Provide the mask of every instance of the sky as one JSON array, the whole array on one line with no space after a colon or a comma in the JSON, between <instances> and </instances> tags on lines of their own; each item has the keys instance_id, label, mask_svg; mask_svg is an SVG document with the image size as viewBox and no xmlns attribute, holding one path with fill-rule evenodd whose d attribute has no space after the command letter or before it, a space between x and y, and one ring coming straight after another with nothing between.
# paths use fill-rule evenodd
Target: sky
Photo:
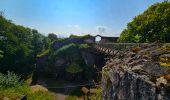
<instances>
[{"instance_id":1,"label":"sky","mask_svg":"<svg viewBox=\"0 0 170 100\"><path fill-rule=\"evenodd\" d=\"M132 19L136 16L140 14L148 8L149 6L158 2L162 2L164 0L0 0L0 11L4 11L4 16L8 19L12 20L14 23L35 29L36 29L43 34L46 35L49 33L55 33L60 37L66 37L70 35L71 34L79 35L83 35L88 34L95 35L99 34L105 36L119 36L123 29L125 29L128 22L132 21Z\"/></svg>"}]
</instances>

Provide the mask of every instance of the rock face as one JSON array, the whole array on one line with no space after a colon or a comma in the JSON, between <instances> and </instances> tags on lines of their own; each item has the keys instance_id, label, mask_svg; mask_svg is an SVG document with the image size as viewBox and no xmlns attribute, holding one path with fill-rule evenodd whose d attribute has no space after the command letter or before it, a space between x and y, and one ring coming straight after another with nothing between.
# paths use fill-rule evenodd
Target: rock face
<instances>
[{"instance_id":1,"label":"rock face","mask_svg":"<svg viewBox=\"0 0 170 100\"><path fill-rule=\"evenodd\" d=\"M169 54L169 51L162 53L158 46L149 46L144 49L139 49L137 53L135 50L135 52L131 49L120 51L121 53L116 55L106 62L106 64L104 68L103 66L102 73L102 86L103 90L102 95L103 100L170 100L170 82L166 78L165 76L170 74L170 71L168 67L166 67L160 66L159 61L158 59L155 60L154 58L158 58L162 56L162 55ZM158 53L154 56L152 50L154 50L154 55L157 51L161 52L160 54ZM148 51L147 49L151 48L156 48L151 50Z\"/></svg>"}]
</instances>

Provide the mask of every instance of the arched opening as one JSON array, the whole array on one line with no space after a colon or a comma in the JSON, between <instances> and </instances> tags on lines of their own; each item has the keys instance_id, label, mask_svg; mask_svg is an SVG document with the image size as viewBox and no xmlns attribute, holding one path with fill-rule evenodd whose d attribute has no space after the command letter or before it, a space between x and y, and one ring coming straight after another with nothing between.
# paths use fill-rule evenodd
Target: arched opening
<instances>
[{"instance_id":1,"label":"arched opening","mask_svg":"<svg viewBox=\"0 0 170 100\"><path fill-rule=\"evenodd\" d=\"M95 38L95 42L97 42L101 41L101 36L96 36Z\"/></svg>"}]
</instances>

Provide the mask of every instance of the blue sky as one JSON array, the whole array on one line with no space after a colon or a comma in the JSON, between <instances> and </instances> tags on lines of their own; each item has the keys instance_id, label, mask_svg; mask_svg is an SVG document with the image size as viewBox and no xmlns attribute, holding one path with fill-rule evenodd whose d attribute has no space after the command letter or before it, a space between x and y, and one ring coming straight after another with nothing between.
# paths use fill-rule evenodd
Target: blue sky
<instances>
[{"instance_id":1,"label":"blue sky","mask_svg":"<svg viewBox=\"0 0 170 100\"><path fill-rule=\"evenodd\" d=\"M141 13L151 5L157 2L160 2L164 0L0 0L0 10L4 11L5 13L5 17L8 19L12 20L14 23L36 29L40 32L46 35L52 32L57 34L62 37L64 36L68 36L71 34L82 35L86 34L90 34L94 35L99 34L106 36L119 36L119 35L124 28L126 28L127 23L131 21L136 16Z\"/></svg>"}]
</instances>

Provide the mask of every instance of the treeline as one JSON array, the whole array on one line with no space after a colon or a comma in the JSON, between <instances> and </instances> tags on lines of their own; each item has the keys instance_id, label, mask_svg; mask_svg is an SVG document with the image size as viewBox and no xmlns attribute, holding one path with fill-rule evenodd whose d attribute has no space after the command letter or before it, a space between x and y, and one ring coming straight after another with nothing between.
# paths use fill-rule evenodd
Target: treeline
<instances>
[{"instance_id":1,"label":"treeline","mask_svg":"<svg viewBox=\"0 0 170 100\"><path fill-rule=\"evenodd\" d=\"M132 42L130 43L139 42L147 42L149 43L157 41L162 42L170 42L170 2L168 1L164 1L160 3L157 3L151 6L145 11L141 14L135 17L132 22L128 23L127 28L123 30L118 41L119 42Z\"/></svg>"},{"instance_id":2,"label":"treeline","mask_svg":"<svg viewBox=\"0 0 170 100\"><path fill-rule=\"evenodd\" d=\"M20 74L24 77L30 74L34 69L36 60L36 56L50 47L50 43L55 39L58 37L54 34L49 34L49 37L46 37L39 33L37 30L28 28L23 26L14 24L11 20L8 20L3 17L3 15L0 15L0 72L5 73L8 71L13 71L16 73Z\"/></svg>"}]
</instances>

